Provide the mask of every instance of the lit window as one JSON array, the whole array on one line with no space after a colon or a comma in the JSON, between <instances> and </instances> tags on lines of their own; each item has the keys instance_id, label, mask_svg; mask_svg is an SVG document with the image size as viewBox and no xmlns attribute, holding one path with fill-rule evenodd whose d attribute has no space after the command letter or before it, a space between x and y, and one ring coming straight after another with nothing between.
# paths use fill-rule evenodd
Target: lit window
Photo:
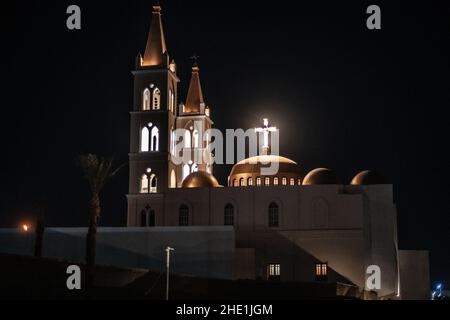
<instances>
[{"instance_id":1,"label":"lit window","mask_svg":"<svg viewBox=\"0 0 450 320\"><path fill-rule=\"evenodd\" d=\"M279 182L279 181L278 177L274 177L274 185L277 186L278 186Z\"/></svg>"},{"instance_id":2,"label":"lit window","mask_svg":"<svg viewBox=\"0 0 450 320\"><path fill-rule=\"evenodd\" d=\"M248 180L247 185L249 186L253 186L253 181L252 177L249 177Z\"/></svg>"},{"instance_id":3,"label":"lit window","mask_svg":"<svg viewBox=\"0 0 450 320\"><path fill-rule=\"evenodd\" d=\"M316 280L321 281L326 281L328 276L328 264L326 263L316 263L315 268L315 274Z\"/></svg>"},{"instance_id":4,"label":"lit window","mask_svg":"<svg viewBox=\"0 0 450 320\"><path fill-rule=\"evenodd\" d=\"M171 106L172 104L171 111L174 112L175 110L175 96L173 92L171 94Z\"/></svg>"},{"instance_id":5,"label":"lit window","mask_svg":"<svg viewBox=\"0 0 450 320\"><path fill-rule=\"evenodd\" d=\"M287 185L287 179L288 178L284 177L282 179L282 185L285 186Z\"/></svg>"},{"instance_id":6,"label":"lit window","mask_svg":"<svg viewBox=\"0 0 450 320\"><path fill-rule=\"evenodd\" d=\"M169 111L172 111L173 109L173 96L172 91L173 90L169 89L169 95L170 99L169 104Z\"/></svg>"},{"instance_id":7,"label":"lit window","mask_svg":"<svg viewBox=\"0 0 450 320\"><path fill-rule=\"evenodd\" d=\"M159 130L156 126L152 128L151 133L151 151L159 151Z\"/></svg>"},{"instance_id":8,"label":"lit window","mask_svg":"<svg viewBox=\"0 0 450 320\"><path fill-rule=\"evenodd\" d=\"M269 264L267 267L267 274L268 280L274 281L278 281L280 280L281 272L280 274L281 268L280 264Z\"/></svg>"},{"instance_id":9,"label":"lit window","mask_svg":"<svg viewBox=\"0 0 450 320\"><path fill-rule=\"evenodd\" d=\"M149 111L150 109L150 91L149 89L145 89L143 93L143 97L142 104L143 102L142 109L144 111Z\"/></svg>"},{"instance_id":10,"label":"lit window","mask_svg":"<svg viewBox=\"0 0 450 320\"><path fill-rule=\"evenodd\" d=\"M140 182L140 193L148 193L149 189L149 182L148 177L145 173L144 175L142 175Z\"/></svg>"},{"instance_id":11,"label":"lit window","mask_svg":"<svg viewBox=\"0 0 450 320\"><path fill-rule=\"evenodd\" d=\"M244 185L245 187L245 179L244 178L240 178L239 186L243 187Z\"/></svg>"},{"instance_id":12,"label":"lit window","mask_svg":"<svg viewBox=\"0 0 450 320\"><path fill-rule=\"evenodd\" d=\"M192 144L191 146L191 134L189 130L185 130L184 141L185 148L191 148Z\"/></svg>"},{"instance_id":13,"label":"lit window","mask_svg":"<svg viewBox=\"0 0 450 320\"><path fill-rule=\"evenodd\" d=\"M194 148L199 148L199 135L198 130L194 130L193 134Z\"/></svg>"},{"instance_id":14,"label":"lit window","mask_svg":"<svg viewBox=\"0 0 450 320\"><path fill-rule=\"evenodd\" d=\"M150 193L157 193L157 178L154 174L151 176L150 185Z\"/></svg>"},{"instance_id":15,"label":"lit window","mask_svg":"<svg viewBox=\"0 0 450 320\"><path fill-rule=\"evenodd\" d=\"M268 224L270 228L275 228L279 227L279 208L277 204L275 203L271 203L269 206L269 219Z\"/></svg>"},{"instance_id":16,"label":"lit window","mask_svg":"<svg viewBox=\"0 0 450 320\"><path fill-rule=\"evenodd\" d=\"M295 180L296 179L292 178L290 180L290 186L295 186Z\"/></svg>"},{"instance_id":17,"label":"lit window","mask_svg":"<svg viewBox=\"0 0 450 320\"><path fill-rule=\"evenodd\" d=\"M179 209L179 226L188 226L189 224L189 208L185 205L181 205Z\"/></svg>"},{"instance_id":18,"label":"lit window","mask_svg":"<svg viewBox=\"0 0 450 320\"><path fill-rule=\"evenodd\" d=\"M267 177L265 179L265 186L270 186L270 179L271 178Z\"/></svg>"},{"instance_id":19,"label":"lit window","mask_svg":"<svg viewBox=\"0 0 450 320\"><path fill-rule=\"evenodd\" d=\"M197 164L193 164L191 170L192 173L197 172L198 172L198 165Z\"/></svg>"},{"instance_id":20,"label":"lit window","mask_svg":"<svg viewBox=\"0 0 450 320\"><path fill-rule=\"evenodd\" d=\"M183 181L188 175L189 177L190 171L190 166L187 164L186 163L183 167Z\"/></svg>"},{"instance_id":21,"label":"lit window","mask_svg":"<svg viewBox=\"0 0 450 320\"><path fill-rule=\"evenodd\" d=\"M301 186L302 182L301 183L301 179L298 179L298 186Z\"/></svg>"},{"instance_id":22,"label":"lit window","mask_svg":"<svg viewBox=\"0 0 450 320\"><path fill-rule=\"evenodd\" d=\"M159 89L157 88L155 88L153 92L153 110L158 110L160 109L161 93Z\"/></svg>"},{"instance_id":23,"label":"lit window","mask_svg":"<svg viewBox=\"0 0 450 320\"><path fill-rule=\"evenodd\" d=\"M171 183L170 184L170 188L174 188L178 187L176 185L176 175L175 170L172 169L171 173L171 177L170 179Z\"/></svg>"},{"instance_id":24,"label":"lit window","mask_svg":"<svg viewBox=\"0 0 450 320\"><path fill-rule=\"evenodd\" d=\"M149 150L150 139L149 134L149 129L146 127L144 127L141 132L141 152L148 152Z\"/></svg>"},{"instance_id":25,"label":"lit window","mask_svg":"<svg viewBox=\"0 0 450 320\"><path fill-rule=\"evenodd\" d=\"M233 187L238 187L238 183L237 179L233 179Z\"/></svg>"},{"instance_id":26,"label":"lit window","mask_svg":"<svg viewBox=\"0 0 450 320\"><path fill-rule=\"evenodd\" d=\"M229 226L233 226L234 224L234 209L233 205L229 204L228 203L225 207L224 212L224 225Z\"/></svg>"},{"instance_id":27,"label":"lit window","mask_svg":"<svg viewBox=\"0 0 450 320\"><path fill-rule=\"evenodd\" d=\"M258 187L261 186L261 178L259 177L257 177L256 182L256 184Z\"/></svg>"}]
</instances>

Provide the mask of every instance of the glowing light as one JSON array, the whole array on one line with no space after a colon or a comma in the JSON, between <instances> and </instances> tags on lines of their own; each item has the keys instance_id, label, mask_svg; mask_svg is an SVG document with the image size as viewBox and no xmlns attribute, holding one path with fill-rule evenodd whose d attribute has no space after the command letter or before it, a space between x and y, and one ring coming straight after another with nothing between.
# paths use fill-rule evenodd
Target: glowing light
<instances>
[{"instance_id":1,"label":"glowing light","mask_svg":"<svg viewBox=\"0 0 450 320\"><path fill-rule=\"evenodd\" d=\"M22 225L22 229L24 232L28 232L30 230L30 226L28 224L24 224Z\"/></svg>"}]
</instances>

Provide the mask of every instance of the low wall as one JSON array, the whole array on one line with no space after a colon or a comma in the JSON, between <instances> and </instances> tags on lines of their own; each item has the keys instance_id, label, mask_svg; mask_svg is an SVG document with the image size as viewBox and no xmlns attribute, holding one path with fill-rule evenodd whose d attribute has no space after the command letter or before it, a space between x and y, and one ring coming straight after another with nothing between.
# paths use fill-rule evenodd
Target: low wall
<instances>
[{"instance_id":1,"label":"low wall","mask_svg":"<svg viewBox=\"0 0 450 320\"><path fill-rule=\"evenodd\" d=\"M164 249L168 246L176 249L171 255L171 270L176 273L212 278L231 279L235 244L233 227L156 227L154 228L98 228L96 263L102 265L149 269L159 271L164 269L166 256ZM45 230L43 245L43 257L65 259L76 262L84 262L87 228L50 228ZM14 254L29 256L34 253L34 236L33 232L25 233L16 229L0 229L0 253Z\"/></svg>"}]
</instances>

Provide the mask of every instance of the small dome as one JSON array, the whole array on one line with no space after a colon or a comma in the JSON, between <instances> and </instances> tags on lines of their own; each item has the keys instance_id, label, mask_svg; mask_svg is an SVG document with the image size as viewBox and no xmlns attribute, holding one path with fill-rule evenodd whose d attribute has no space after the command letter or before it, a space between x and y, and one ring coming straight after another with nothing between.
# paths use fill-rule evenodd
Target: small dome
<instances>
[{"instance_id":1,"label":"small dome","mask_svg":"<svg viewBox=\"0 0 450 320\"><path fill-rule=\"evenodd\" d=\"M375 171L367 170L362 172L361 172L356 175L351 182L351 185L369 185L386 184L386 181L384 177L377 172Z\"/></svg>"},{"instance_id":2,"label":"small dome","mask_svg":"<svg viewBox=\"0 0 450 320\"><path fill-rule=\"evenodd\" d=\"M193 173L189 175L183 180L182 184L182 188L213 188L220 187L220 186L216 178L212 175L204 171L199 171Z\"/></svg>"},{"instance_id":3,"label":"small dome","mask_svg":"<svg viewBox=\"0 0 450 320\"><path fill-rule=\"evenodd\" d=\"M339 180L334 172L328 169L324 168L319 168L313 170L307 174L303 181L303 185L330 185L339 184Z\"/></svg>"}]
</instances>

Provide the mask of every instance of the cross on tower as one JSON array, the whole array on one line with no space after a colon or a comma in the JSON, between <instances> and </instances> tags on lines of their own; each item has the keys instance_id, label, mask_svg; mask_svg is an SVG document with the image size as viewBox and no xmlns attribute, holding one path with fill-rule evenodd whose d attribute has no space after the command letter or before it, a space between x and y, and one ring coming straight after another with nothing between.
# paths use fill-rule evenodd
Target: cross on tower
<instances>
[{"instance_id":1,"label":"cross on tower","mask_svg":"<svg viewBox=\"0 0 450 320\"><path fill-rule=\"evenodd\" d=\"M263 155L268 155L270 150L269 140L269 136L271 132L276 132L278 128L274 127L270 127L269 124L269 120L267 119L263 119L263 123L264 127L260 128L255 128L255 132L258 133L262 133L263 135L262 154Z\"/></svg>"},{"instance_id":2,"label":"cross on tower","mask_svg":"<svg viewBox=\"0 0 450 320\"><path fill-rule=\"evenodd\" d=\"M199 56L198 55L194 53L190 58L193 62L194 66L196 67L198 66L198 62L197 64L199 58L201 57Z\"/></svg>"}]
</instances>

